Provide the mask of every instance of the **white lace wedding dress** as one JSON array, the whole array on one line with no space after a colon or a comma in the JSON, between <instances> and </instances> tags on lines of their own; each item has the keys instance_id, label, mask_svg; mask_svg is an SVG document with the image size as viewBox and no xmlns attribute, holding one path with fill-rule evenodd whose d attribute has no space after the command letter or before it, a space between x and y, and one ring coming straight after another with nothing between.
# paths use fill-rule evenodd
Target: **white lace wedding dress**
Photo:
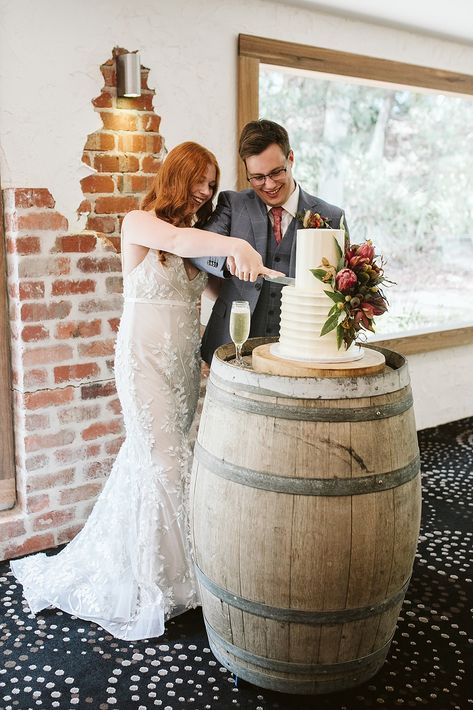
<instances>
[{"instance_id":1,"label":"white lace wedding dress","mask_svg":"<svg viewBox=\"0 0 473 710\"><path fill-rule=\"evenodd\" d=\"M126 438L103 489L84 528L60 553L50 556L41 553L11 562L12 572L24 586L24 595L33 613L52 605L80 618L95 622L118 638L130 640L159 636L163 633L165 620L199 604L199 598L191 560L188 530L188 492L191 458L188 434L198 400L200 372L198 303L207 278L202 271L190 281L180 256L166 255L166 265L159 263L157 253L151 249L145 258L124 280L124 307L116 347L115 376L125 422Z\"/></svg>"}]
</instances>

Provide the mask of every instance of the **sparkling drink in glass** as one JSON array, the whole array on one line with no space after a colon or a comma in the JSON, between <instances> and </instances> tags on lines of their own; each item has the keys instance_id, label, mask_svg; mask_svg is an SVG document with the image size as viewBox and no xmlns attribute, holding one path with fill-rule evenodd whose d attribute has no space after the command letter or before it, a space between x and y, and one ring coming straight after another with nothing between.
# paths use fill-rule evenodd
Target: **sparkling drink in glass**
<instances>
[{"instance_id":1,"label":"sparkling drink in glass","mask_svg":"<svg viewBox=\"0 0 473 710\"><path fill-rule=\"evenodd\" d=\"M240 366L245 366L241 353L243 344L245 343L248 338L250 329L250 311L249 302L245 301L233 301L230 316L230 336L236 348L236 363Z\"/></svg>"}]
</instances>

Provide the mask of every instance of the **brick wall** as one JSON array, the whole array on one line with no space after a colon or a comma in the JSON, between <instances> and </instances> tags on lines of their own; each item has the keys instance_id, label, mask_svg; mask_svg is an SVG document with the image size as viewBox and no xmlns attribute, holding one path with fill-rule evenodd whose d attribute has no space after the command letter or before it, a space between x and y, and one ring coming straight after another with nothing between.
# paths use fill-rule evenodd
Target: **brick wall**
<instances>
[{"instance_id":1,"label":"brick wall","mask_svg":"<svg viewBox=\"0 0 473 710\"><path fill-rule=\"evenodd\" d=\"M86 231L70 234L66 218L56 211L53 196L44 188L11 188L4 191L8 274L7 279L10 309L17 485L17 504L13 510L0 513L0 559L7 559L61 544L71 539L83 525L104 482L124 437L113 375L114 344L122 308L119 233L123 214L138 206L163 157L163 141L158 132L160 120L152 108L153 91L147 87L148 69L142 67L143 96L135 99L117 99L114 57L100 67L105 80L101 95L91 102L102 118L103 128L87 137L82 159L98 172L82 180L84 199L78 211L87 215Z\"/></svg>"}]
</instances>

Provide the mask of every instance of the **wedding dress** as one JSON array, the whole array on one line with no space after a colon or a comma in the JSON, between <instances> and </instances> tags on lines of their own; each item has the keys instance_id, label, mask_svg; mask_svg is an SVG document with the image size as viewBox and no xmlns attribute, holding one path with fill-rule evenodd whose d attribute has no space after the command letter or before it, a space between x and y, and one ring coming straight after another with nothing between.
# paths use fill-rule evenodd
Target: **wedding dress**
<instances>
[{"instance_id":1,"label":"wedding dress","mask_svg":"<svg viewBox=\"0 0 473 710\"><path fill-rule=\"evenodd\" d=\"M157 252L150 249L146 258L124 278L124 307L116 345L115 376L124 418L126 437L103 489L83 529L60 553L50 556L41 553L11 562L12 571L24 588L24 595L33 613L52 605L80 618L95 622L118 638L134 640L163 635L165 620L200 604L190 553L188 529L188 491L191 457L188 435L197 404L200 380L200 344L198 304L207 278L203 271L190 281L181 257L167 254L165 265L159 262Z\"/></svg>"}]
</instances>

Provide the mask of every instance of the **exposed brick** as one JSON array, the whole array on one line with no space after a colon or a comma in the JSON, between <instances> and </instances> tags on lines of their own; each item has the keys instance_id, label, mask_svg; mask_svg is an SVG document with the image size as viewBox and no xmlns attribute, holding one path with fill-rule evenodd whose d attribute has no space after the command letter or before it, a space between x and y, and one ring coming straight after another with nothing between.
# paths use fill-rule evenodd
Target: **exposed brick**
<instances>
[{"instance_id":1,"label":"exposed brick","mask_svg":"<svg viewBox=\"0 0 473 710\"><path fill-rule=\"evenodd\" d=\"M104 78L105 84L107 86L114 87L117 85L115 65L114 61L110 64L105 64L101 65L100 69Z\"/></svg>"},{"instance_id":2,"label":"exposed brick","mask_svg":"<svg viewBox=\"0 0 473 710\"><path fill-rule=\"evenodd\" d=\"M110 236L108 238L116 253L120 253L121 251L121 238L118 236ZM119 227L117 231L120 231L121 227Z\"/></svg>"},{"instance_id":3,"label":"exposed brick","mask_svg":"<svg viewBox=\"0 0 473 710\"><path fill-rule=\"evenodd\" d=\"M141 158L141 168L143 172L148 173L156 173L161 165L162 161L152 156L145 156Z\"/></svg>"},{"instance_id":4,"label":"exposed brick","mask_svg":"<svg viewBox=\"0 0 473 710\"><path fill-rule=\"evenodd\" d=\"M84 178L80 181L83 193L113 193L115 189L115 184L111 176L100 174L93 174Z\"/></svg>"},{"instance_id":5,"label":"exposed brick","mask_svg":"<svg viewBox=\"0 0 473 710\"><path fill-rule=\"evenodd\" d=\"M40 435L28 435L25 439L25 451L28 453L43 449L47 449L54 448L71 444L75 438L75 432L68 430L62 430L57 432Z\"/></svg>"},{"instance_id":6,"label":"exposed brick","mask_svg":"<svg viewBox=\"0 0 473 710\"><path fill-rule=\"evenodd\" d=\"M48 508L50 504L50 500L48 495L43 493L38 495L28 496L27 501L27 513L34 513L39 512Z\"/></svg>"},{"instance_id":7,"label":"exposed brick","mask_svg":"<svg viewBox=\"0 0 473 710\"><path fill-rule=\"evenodd\" d=\"M42 188L16 188L14 191L15 204L17 208L24 208L39 207L54 208L55 202L49 190Z\"/></svg>"},{"instance_id":8,"label":"exposed brick","mask_svg":"<svg viewBox=\"0 0 473 710\"><path fill-rule=\"evenodd\" d=\"M49 415L45 414L27 414L25 418L25 429L28 431L35 431L39 429L43 430L49 427L49 421L50 423Z\"/></svg>"},{"instance_id":9,"label":"exposed brick","mask_svg":"<svg viewBox=\"0 0 473 710\"><path fill-rule=\"evenodd\" d=\"M49 459L48 455L42 454L27 457L25 463L25 467L28 472L32 472L45 467L48 463ZM28 482L30 479L28 477Z\"/></svg>"},{"instance_id":10,"label":"exposed brick","mask_svg":"<svg viewBox=\"0 0 473 710\"><path fill-rule=\"evenodd\" d=\"M84 363L82 364L54 367L54 381L58 384L73 380L82 380L97 376L100 371L98 365L95 363Z\"/></svg>"},{"instance_id":11,"label":"exposed brick","mask_svg":"<svg viewBox=\"0 0 473 710\"><path fill-rule=\"evenodd\" d=\"M120 319L121 318L117 317L116 318L112 318L108 319L109 326L113 333L114 332L118 332L119 327L120 323Z\"/></svg>"},{"instance_id":12,"label":"exposed brick","mask_svg":"<svg viewBox=\"0 0 473 710\"><path fill-rule=\"evenodd\" d=\"M150 184L154 178L151 179L147 176L129 174L117 175L117 186L120 192L125 193L131 193L144 192L149 188Z\"/></svg>"},{"instance_id":13,"label":"exposed brick","mask_svg":"<svg viewBox=\"0 0 473 710\"><path fill-rule=\"evenodd\" d=\"M58 339L65 339L81 337L92 337L101 333L101 320L93 320L89 321L73 321L57 323L55 337Z\"/></svg>"},{"instance_id":14,"label":"exposed brick","mask_svg":"<svg viewBox=\"0 0 473 710\"><path fill-rule=\"evenodd\" d=\"M48 373L46 370L38 369L32 369L24 371L23 383L25 387L35 387L45 385L48 379Z\"/></svg>"},{"instance_id":15,"label":"exposed brick","mask_svg":"<svg viewBox=\"0 0 473 710\"><path fill-rule=\"evenodd\" d=\"M115 339L110 340L102 340L81 344L79 346L79 355L82 357L97 357L114 355L115 349Z\"/></svg>"},{"instance_id":16,"label":"exposed brick","mask_svg":"<svg viewBox=\"0 0 473 710\"><path fill-rule=\"evenodd\" d=\"M107 410L108 410L112 412L116 415L120 415L122 413L121 406L119 399L118 398L108 402L106 406Z\"/></svg>"},{"instance_id":17,"label":"exposed brick","mask_svg":"<svg viewBox=\"0 0 473 710\"><path fill-rule=\"evenodd\" d=\"M153 111L153 102L154 90L150 93L143 93L138 97L117 97L116 105L119 110L124 110Z\"/></svg>"},{"instance_id":18,"label":"exposed brick","mask_svg":"<svg viewBox=\"0 0 473 710\"><path fill-rule=\"evenodd\" d=\"M26 409L32 410L54 406L59 406L64 405L72 401L74 397L74 386L59 389L47 390L25 394L24 400Z\"/></svg>"},{"instance_id":19,"label":"exposed brick","mask_svg":"<svg viewBox=\"0 0 473 710\"><path fill-rule=\"evenodd\" d=\"M69 542L79 533L84 524L81 523L60 529L57 534L57 544L60 545Z\"/></svg>"},{"instance_id":20,"label":"exposed brick","mask_svg":"<svg viewBox=\"0 0 473 710\"><path fill-rule=\"evenodd\" d=\"M47 490L56 488L70 484L73 480L75 471L74 468L69 468L53 473L40 474L34 473L28 476L27 483L27 492Z\"/></svg>"},{"instance_id":21,"label":"exposed brick","mask_svg":"<svg viewBox=\"0 0 473 710\"><path fill-rule=\"evenodd\" d=\"M51 548L54 544L54 537L52 533L41 535L35 535L29 538L25 541L19 544L12 544L5 549L4 554L5 559L11 559L29 554L36 551Z\"/></svg>"},{"instance_id":22,"label":"exposed brick","mask_svg":"<svg viewBox=\"0 0 473 710\"><path fill-rule=\"evenodd\" d=\"M90 480L91 479L103 478L109 474L114 461L113 457L99 462L94 462L86 466L84 471L86 479Z\"/></svg>"},{"instance_id":23,"label":"exposed brick","mask_svg":"<svg viewBox=\"0 0 473 710\"><path fill-rule=\"evenodd\" d=\"M93 251L96 247L97 239L95 235L81 234L75 235L67 235L56 238L56 251L60 251L66 253L81 253Z\"/></svg>"},{"instance_id":24,"label":"exposed brick","mask_svg":"<svg viewBox=\"0 0 473 710\"><path fill-rule=\"evenodd\" d=\"M36 322L40 321L61 319L68 316L72 307L70 302L66 301L59 301L61 302L49 303L24 303L21 308L21 317L24 322Z\"/></svg>"},{"instance_id":25,"label":"exposed brick","mask_svg":"<svg viewBox=\"0 0 473 710\"><path fill-rule=\"evenodd\" d=\"M35 325L33 326L25 326L21 333L22 340L25 342L33 342L45 339L49 337L49 332L44 326L40 325Z\"/></svg>"},{"instance_id":26,"label":"exposed brick","mask_svg":"<svg viewBox=\"0 0 473 710\"><path fill-rule=\"evenodd\" d=\"M82 200L82 201L77 209L77 213L80 215L84 213L90 213L92 209L92 205L90 201L91 200L86 199ZM84 158L82 162L86 162ZM89 166L90 164L90 159L88 162Z\"/></svg>"},{"instance_id":27,"label":"exposed brick","mask_svg":"<svg viewBox=\"0 0 473 710\"><path fill-rule=\"evenodd\" d=\"M114 420L109 422L96 422L85 429L82 433L82 438L87 441L90 440L100 438L109 434L115 434L120 432L122 428L122 423L118 420Z\"/></svg>"},{"instance_id":28,"label":"exposed brick","mask_svg":"<svg viewBox=\"0 0 473 710\"><path fill-rule=\"evenodd\" d=\"M50 511L39 516L33 520L33 530L38 531L58 527L74 519L75 515L74 509L70 508L69 509Z\"/></svg>"},{"instance_id":29,"label":"exposed brick","mask_svg":"<svg viewBox=\"0 0 473 710\"><path fill-rule=\"evenodd\" d=\"M68 223L66 218L58 212L51 211L49 212L33 212L18 216L18 228L21 230L68 230Z\"/></svg>"},{"instance_id":30,"label":"exposed brick","mask_svg":"<svg viewBox=\"0 0 473 710\"><path fill-rule=\"evenodd\" d=\"M31 256L25 258L20 261L18 269L20 278L35 278L43 276L56 275L65 275L69 273L70 269L70 259L67 257L35 257Z\"/></svg>"},{"instance_id":31,"label":"exposed brick","mask_svg":"<svg viewBox=\"0 0 473 710\"><path fill-rule=\"evenodd\" d=\"M66 360L70 360L73 356L73 349L68 345L58 345L54 346L44 347L26 350L23 357L24 366L31 366L41 364L49 364L52 362L60 362Z\"/></svg>"},{"instance_id":32,"label":"exposed brick","mask_svg":"<svg viewBox=\"0 0 473 710\"><path fill-rule=\"evenodd\" d=\"M111 216L94 216L88 218L86 226L88 230L89 229L107 234L112 233L116 231L117 223L116 218Z\"/></svg>"},{"instance_id":33,"label":"exposed brick","mask_svg":"<svg viewBox=\"0 0 473 710\"><path fill-rule=\"evenodd\" d=\"M0 542L3 542L12 538L17 537L26 533L26 529L22 520L13 520L15 521L3 522L0 521Z\"/></svg>"},{"instance_id":34,"label":"exposed brick","mask_svg":"<svg viewBox=\"0 0 473 710\"><path fill-rule=\"evenodd\" d=\"M68 488L60 493L60 503L61 505L73 503L94 498L100 493L102 486L100 483L90 483L74 488Z\"/></svg>"},{"instance_id":35,"label":"exposed brick","mask_svg":"<svg viewBox=\"0 0 473 710\"><path fill-rule=\"evenodd\" d=\"M107 293L112 294L121 294L123 291L123 280L122 276L116 276L112 277L106 277L106 289Z\"/></svg>"},{"instance_id":36,"label":"exposed brick","mask_svg":"<svg viewBox=\"0 0 473 710\"><path fill-rule=\"evenodd\" d=\"M102 111L100 113L103 123L105 129L116 131L132 131L136 130L136 123L137 123L135 115L128 113L121 112L119 113Z\"/></svg>"},{"instance_id":37,"label":"exposed brick","mask_svg":"<svg viewBox=\"0 0 473 710\"><path fill-rule=\"evenodd\" d=\"M64 424L81 422L83 421L95 419L100 416L100 405L88 405L90 406L74 407L69 407L61 411L58 411L57 415L60 422Z\"/></svg>"},{"instance_id":38,"label":"exposed brick","mask_svg":"<svg viewBox=\"0 0 473 710\"><path fill-rule=\"evenodd\" d=\"M79 310L84 313L96 313L106 311L114 311L121 310L122 303L120 298L117 296L113 296L109 299L101 299L82 301L79 305Z\"/></svg>"},{"instance_id":39,"label":"exposed brick","mask_svg":"<svg viewBox=\"0 0 473 710\"><path fill-rule=\"evenodd\" d=\"M125 152L133 152L131 153L145 152L147 148L146 147L146 135L140 134L126 133L118 136L118 150Z\"/></svg>"},{"instance_id":40,"label":"exposed brick","mask_svg":"<svg viewBox=\"0 0 473 710\"><path fill-rule=\"evenodd\" d=\"M163 147L163 139L160 135L156 134L149 134L146 139L146 150L147 152L156 154L160 153Z\"/></svg>"},{"instance_id":41,"label":"exposed brick","mask_svg":"<svg viewBox=\"0 0 473 710\"><path fill-rule=\"evenodd\" d=\"M113 440L105 442L105 450L107 454L116 456L124 442L125 438L123 435Z\"/></svg>"},{"instance_id":42,"label":"exposed brick","mask_svg":"<svg viewBox=\"0 0 473 710\"><path fill-rule=\"evenodd\" d=\"M75 448L71 447L60 449L53 453L57 462L63 464L69 464L81 462L85 459L98 457L100 453L101 444L96 444L87 446L83 445Z\"/></svg>"},{"instance_id":43,"label":"exposed brick","mask_svg":"<svg viewBox=\"0 0 473 710\"><path fill-rule=\"evenodd\" d=\"M80 271L87 273L121 272L121 260L119 256L115 255L111 255L103 258L85 257L78 258L77 266Z\"/></svg>"},{"instance_id":44,"label":"exposed brick","mask_svg":"<svg viewBox=\"0 0 473 710\"><path fill-rule=\"evenodd\" d=\"M72 280L62 281L58 280L53 282L51 295L55 296L77 294L82 294L95 292L96 282L90 279L82 280L70 281Z\"/></svg>"},{"instance_id":45,"label":"exposed brick","mask_svg":"<svg viewBox=\"0 0 473 710\"><path fill-rule=\"evenodd\" d=\"M155 114L146 114L141 116L141 124L142 130L152 132L158 132L161 120L161 117Z\"/></svg>"},{"instance_id":46,"label":"exposed brick","mask_svg":"<svg viewBox=\"0 0 473 710\"><path fill-rule=\"evenodd\" d=\"M45 285L43 281L36 281L26 282L24 281L19 284L19 296L20 300L25 300L40 299L44 297L45 293Z\"/></svg>"},{"instance_id":47,"label":"exposed brick","mask_svg":"<svg viewBox=\"0 0 473 710\"><path fill-rule=\"evenodd\" d=\"M119 172L137 172L140 164L139 160L136 156L130 155L120 155L98 154L94 156L93 162L94 168L100 172L116 173Z\"/></svg>"},{"instance_id":48,"label":"exposed brick","mask_svg":"<svg viewBox=\"0 0 473 710\"><path fill-rule=\"evenodd\" d=\"M94 151L101 150L103 151L114 150L115 146L115 134L111 133L99 132L94 132L87 137L87 140L85 145L84 150Z\"/></svg>"},{"instance_id":49,"label":"exposed brick","mask_svg":"<svg viewBox=\"0 0 473 710\"><path fill-rule=\"evenodd\" d=\"M145 89L149 89L149 87L147 83L150 70L150 69L147 68L142 66L141 69L141 88L147 90Z\"/></svg>"},{"instance_id":50,"label":"exposed brick","mask_svg":"<svg viewBox=\"0 0 473 710\"><path fill-rule=\"evenodd\" d=\"M29 237L19 237L14 241L15 251L21 255L36 254L41 252L41 243L39 237L31 236Z\"/></svg>"},{"instance_id":51,"label":"exposed brick","mask_svg":"<svg viewBox=\"0 0 473 710\"><path fill-rule=\"evenodd\" d=\"M100 95L92 100L92 104L98 108L109 108L113 107L112 96L110 93L102 92Z\"/></svg>"},{"instance_id":52,"label":"exposed brick","mask_svg":"<svg viewBox=\"0 0 473 710\"><path fill-rule=\"evenodd\" d=\"M106 383L94 383L89 385L85 385L81 387L81 400L95 399L101 397L111 396L116 394L116 388L114 380Z\"/></svg>"},{"instance_id":53,"label":"exposed brick","mask_svg":"<svg viewBox=\"0 0 473 710\"><path fill-rule=\"evenodd\" d=\"M139 209L139 201L136 197L124 196L115 196L111 197L100 197L96 199L95 206L95 214L105 214L126 213L134 209Z\"/></svg>"},{"instance_id":54,"label":"exposed brick","mask_svg":"<svg viewBox=\"0 0 473 710\"><path fill-rule=\"evenodd\" d=\"M82 162L87 165L90 166L92 165L92 161L90 153L88 153L84 152L82 156Z\"/></svg>"},{"instance_id":55,"label":"exposed brick","mask_svg":"<svg viewBox=\"0 0 473 710\"><path fill-rule=\"evenodd\" d=\"M120 156L117 155L99 154L94 156L93 160L94 162L94 168L100 172L109 172L111 173L118 172L120 168Z\"/></svg>"}]
</instances>

